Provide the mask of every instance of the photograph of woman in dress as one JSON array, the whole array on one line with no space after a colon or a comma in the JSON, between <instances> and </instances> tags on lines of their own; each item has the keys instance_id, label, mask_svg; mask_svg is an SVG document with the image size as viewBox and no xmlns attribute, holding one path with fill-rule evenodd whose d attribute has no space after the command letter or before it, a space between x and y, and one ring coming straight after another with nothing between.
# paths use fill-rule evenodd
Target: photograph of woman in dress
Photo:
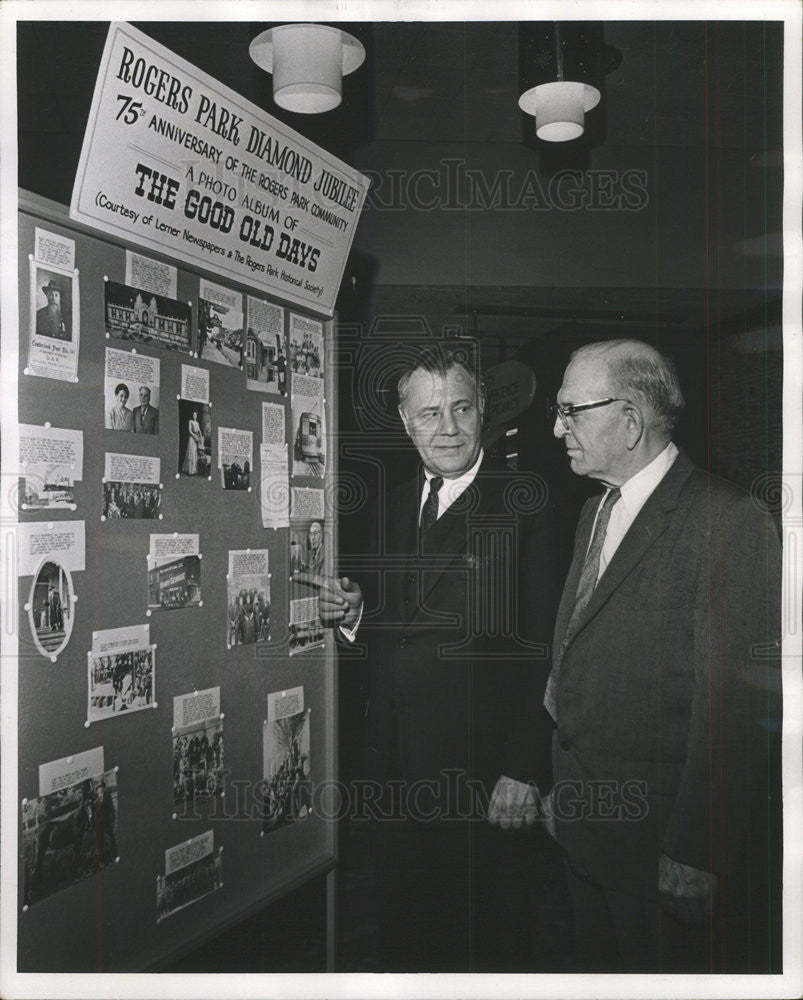
<instances>
[{"instance_id":1,"label":"photograph of woman in dress","mask_svg":"<svg viewBox=\"0 0 803 1000\"><path fill-rule=\"evenodd\" d=\"M194 410L188 424L188 438L183 465L181 471L188 475L197 475L197 461L199 448L202 447L202 437L197 410Z\"/></svg>"},{"instance_id":2,"label":"photograph of woman in dress","mask_svg":"<svg viewBox=\"0 0 803 1000\"><path fill-rule=\"evenodd\" d=\"M211 468L211 413L209 405L186 400L179 400L179 461L178 472L183 475L196 477L208 476Z\"/></svg>"},{"instance_id":3,"label":"photograph of woman in dress","mask_svg":"<svg viewBox=\"0 0 803 1000\"><path fill-rule=\"evenodd\" d=\"M117 384L114 390L115 403L107 410L105 428L109 429L133 432L133 413L126 405L130 395L129 387L123 382Z\"/></svg>"}]
</instances>

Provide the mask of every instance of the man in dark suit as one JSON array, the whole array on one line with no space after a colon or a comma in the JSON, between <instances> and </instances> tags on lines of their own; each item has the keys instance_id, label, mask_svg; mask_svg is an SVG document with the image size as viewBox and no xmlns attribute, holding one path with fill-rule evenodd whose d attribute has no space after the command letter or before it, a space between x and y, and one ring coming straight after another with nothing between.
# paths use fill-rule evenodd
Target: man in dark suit
<instances>
[{"instance_id":1,"label":"man in dark suit","mask_svg":"<svg viewBox=\"0 0 803 1000\"><path fill-rule=\"evenodd\" d=\"M553 664L544 702L557 723L553 741L554 786L548 802L558 840L566 854L574 924L576 969L590 971L726 971L722 952L745 919L747 873L761 860L745 853L768 823L766 777L770 735L780 720L778 658L780 629L780 554L777 531L735 487L695 467L670 439L684 401L672 363L647 344L626 340L588 345L573 354L557 398L554 434L564 440L573 472L600 480L607 492L586 502L578 523L574 555L556 621Z\"/></svg>"},{"instance_id":2,"label":"man in dark suit","mask_svg":"<svg viewBox=\"0 0 803 1000\"><path fill-rule=\"evenodd\" d=\"M548 668L548 650L561 576L560 539L544 482L537 476L488 469L481 446L484 394L464 347L429 349L411 363L399 381L399 413L423 464L419 477L392 491L370 520L377 547L363 574L374 577L368 598L354 579L297 574L295 580L319 586L320 620L367 644L368 697L366 769L382 813L372 832L372 885L376 886L377 960L379 971L510 971L539 968L539 941L532 916L533 860L526 841L508 840L484 819L491 791L501 774L545 781L550 721L541 704ZM542 833L544 851L559 865L553 846ZM530 710L535 702L542 720L533 727Z\"/></svg>"},{"instance_id":3,"label":"man in dark suit","mask_svg":"<svg viewBox=\"0 0 803 1000\"><path fill-rule=\"evenodd\" d=\"M56 339L69 340L70 338L66 322L62 314L62 285L58 280L51 278L46 286L42 286L42 290L47 300L47 304L36 311L36 334Z\"/></svg>"},{"instance_id":4,"label":"man in dark suit","mask_svg":"<svg viewBox=\"0 0 803 1000\"><path fill-rule=\"evenodd\" d=\"M159 434L159 412L157 408L150 405L151 391L147 386L141 386L139 390L140 405L133 409L133 428L135 433L154 434Z\"/></svg>"}]
</instances>

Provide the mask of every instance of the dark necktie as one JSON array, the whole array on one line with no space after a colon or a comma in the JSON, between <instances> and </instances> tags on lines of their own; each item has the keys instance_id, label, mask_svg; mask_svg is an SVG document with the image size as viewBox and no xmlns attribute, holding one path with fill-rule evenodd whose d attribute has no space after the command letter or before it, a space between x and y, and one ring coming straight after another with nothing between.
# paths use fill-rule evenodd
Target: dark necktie
<instances>
[{"instance_id":1,"label":"dark necktie","mask_svg":"<svg viewBox=\"0 0 803 1000\"><path fill-rule=\"evenodd\" d=\"M430 488L429 493L423 507L421 515L421 530L423 534L437 521L439 506L438 493L443 484L443 478L436 476L431 478L429 484Z\"/></svg>"},{"instance_id":2,"label":"dark necktie","mask_svg":"<svg viewBox=\"0 0 803 1000\"><path fill-rule=\"evenodd\" d=\"M544 704L554 719L556 719L555 689L560 663L567 645L572 638L582 615L590 601L597 583L600 560L613 507L620 497L620 490L616 488L609 491L598 514L592 540L587 553L579 581L574 604L560 647L554 654L552 670L548 681L544 699Z\"/></svg>"}]
</instances>

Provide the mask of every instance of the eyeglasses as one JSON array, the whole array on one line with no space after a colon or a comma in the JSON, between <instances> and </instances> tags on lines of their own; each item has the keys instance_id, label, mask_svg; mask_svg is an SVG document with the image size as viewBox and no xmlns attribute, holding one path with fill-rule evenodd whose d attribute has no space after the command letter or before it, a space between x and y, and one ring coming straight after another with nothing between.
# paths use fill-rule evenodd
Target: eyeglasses
<instances>
[{"instance_id":1,"label":"eyeglasses","mask_svg":"<svg viewBox=\"0 0 803 1000\"><path fill-rule=\"evenodd\" d=\"M609 405L614 402L618 401L631 402L627 399L618 397L610 397L602 399L583 403L562 405L556 402L551 404L549 408L549 413L552 421L559 417L565 429L570 430L571 426L569 420L577 413L592 409Z\"/></svg>"}]
</instances>

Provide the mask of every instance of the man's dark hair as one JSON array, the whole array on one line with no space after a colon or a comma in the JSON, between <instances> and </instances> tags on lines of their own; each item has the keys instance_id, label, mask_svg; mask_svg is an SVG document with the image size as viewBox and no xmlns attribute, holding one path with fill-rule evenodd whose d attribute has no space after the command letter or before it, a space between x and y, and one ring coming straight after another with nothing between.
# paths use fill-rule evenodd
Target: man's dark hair
<instances>
[{"instance_id":1,"label":"man's dark hair","mask_svg":"<svg viewBox=\"0 0 803 1000\"><path fill-rule=\"evenodd\" d=\"M472 342L451 341L446 344L442 343L428 344L417 353L406 365L399 378L397 390L399 406L404 409L407 389L412 375L418 369L445 377L452 368L459 367L463 368L469 377L472 387L477 390L480 397L484 398L484 387L475 362L476 345Z\"/></svg>"}]
</instances>

